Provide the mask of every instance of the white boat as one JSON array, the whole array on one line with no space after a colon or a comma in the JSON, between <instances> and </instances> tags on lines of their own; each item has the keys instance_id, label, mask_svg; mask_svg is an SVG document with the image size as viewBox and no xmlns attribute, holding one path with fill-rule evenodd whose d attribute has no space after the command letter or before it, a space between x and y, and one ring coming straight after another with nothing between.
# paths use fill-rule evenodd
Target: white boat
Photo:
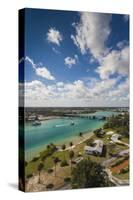
<instances>
[{"instance_id":1,"label":"white boat","mask_svg":"<svg viewBox=\"0 0 133 200\"><path fill-rule=\"evenodd\" d=\"M73 121L69 124L71 125L75 125L75 123Z\"/></svg>"},{"instance_id":2,"label":"white boat","mask_svg":"<svg viewBox=\"0 0 133 200\"><path fill-rule=\"evenodd\" d=\"M41 125L41 122L37 120L33 122L32 125L35 126Z\"/></svg>"}]
</instances>

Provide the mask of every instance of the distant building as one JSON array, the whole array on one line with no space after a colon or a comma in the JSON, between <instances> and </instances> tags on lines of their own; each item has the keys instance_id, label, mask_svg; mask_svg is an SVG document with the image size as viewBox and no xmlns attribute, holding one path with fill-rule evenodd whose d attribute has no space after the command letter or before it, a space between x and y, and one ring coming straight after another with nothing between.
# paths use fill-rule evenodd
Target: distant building
<instances>
[{"instance_id":1,"label":"distant building","mask_svg":"<svg viewBox=\"0 0 133 200\"><path fill-rule=\"evenodd\" d=\"M111 138L112 141L114 142L118 142L119 139L121 139L121 135L119 134L113 134Z\"/></svg>"},{"instance_id":2,"label":"distant building","mask_svg":"<svg viewBox=\"0 0 133 200\"><path fill-rule=\"evenodd\" d=\"M86 154L97 155L101 155L103 150L103 141L101 140L96 140L93 142L93 146L86 146L85 145L84 150Z\"/></svg>"},{"instance_id":3,"label":"distant building","mask_svg":"<svg viewBox=\"0 0 133 200\"><path fill-rule=\"evenodd\" d=\"M36 119L36 115L32 115L28 116L28 121L34 121Z\"/></svg>"}]
</instances>

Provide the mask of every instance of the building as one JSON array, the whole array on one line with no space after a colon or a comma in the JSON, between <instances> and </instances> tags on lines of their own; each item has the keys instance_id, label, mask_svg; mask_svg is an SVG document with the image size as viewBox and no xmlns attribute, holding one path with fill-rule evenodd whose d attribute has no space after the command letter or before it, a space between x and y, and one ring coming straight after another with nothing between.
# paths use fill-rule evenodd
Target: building
<instances>
[{"instance_id":1,"label":"building","mask_svg":"<svg viewBox=\"0 0 133 200\"><path fill-rule=\"evenodd\" d=\"M86 154L97 155L101 155L103 150L103 145L104 145L102 140L96 140L93 142L93 146L86 146L85 145L84 150Z\"/></svg>"},{"instance_id":2,"label":"building","mask_svg":"<svg viewBox=\"0 0 133 200\"><path fill-rule=\"evenodd\" d=\"M119 134L113 134L111 138L112 141L114 142L118 142L119 140L120 138L121 140L121 135Z\"/></svg>"}]
</instances>

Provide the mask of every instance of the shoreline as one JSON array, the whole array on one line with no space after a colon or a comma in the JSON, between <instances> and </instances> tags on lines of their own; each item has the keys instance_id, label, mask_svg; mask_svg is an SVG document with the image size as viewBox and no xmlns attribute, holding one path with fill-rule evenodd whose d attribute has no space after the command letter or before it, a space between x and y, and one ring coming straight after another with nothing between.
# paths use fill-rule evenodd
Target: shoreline
<instances>
[{"instance_id":1,"label":"shoreline","mask_svg":"<svg viewBox=\"0 0 133 200\"><path fill-rule=\"evenodd\" d=\"M89 139L94 135L93 131L87 132L89 131L85 132L84 132L82 137L78 136L78 135L71 138L67 139L63 141L60 141L57 145L55 142L55 144L59 150L57 151L63 151L61 148L61 147L64 143L66 146L66 147L65 151L75 148L76 146L84 142ZM42 145L44 146L40 147L40 151L39 149L37 154L37 151L35 154L34 152L38 150L35 150L35 147L33 151L33 156L30 156L33 158L27 159L25 160L28 162L29 162L35 157L39 157L42 151L45 150L47 145ZM74 145L70 147L69 143L72 142L73 144ZM31 155L30 152L29 154ZM26 152L24 153L26 154ZM26 155L24 156L26 157Z\"/></svg>"},{"instance_id":2,"label":"shoreline","mask_svg":"<svg viewBox=\"0 0 133 200\"><path fill-rule=\"evenodd\" d=\"M69 148L70 146L70 142L72 142L74 146L75 145L80 144L82 142L88 139L93 135L93 131L98 128L102 128L104 124L107 121L105 120L106 121L99 126L94 128L95 129L89 130L89 129L84 132L80 131L84 134L82 135L84 136L80 137L78 131L77 134L68 138L63 139L56 141L50 141L53 143L60 149L62 148L60 147L64 144L66 145L66 149L71 149ZM40 146L25 150L25 157L27 162L31 161L34 157L38 157L42 151L46 149L46 148L49 143L47 144L41 144ZM46 116L48 117L44 116L46 117L41 118L42 123L48 120L51 120L63 118L72 118L69 116Z\"/></svg>"}]
</instances>

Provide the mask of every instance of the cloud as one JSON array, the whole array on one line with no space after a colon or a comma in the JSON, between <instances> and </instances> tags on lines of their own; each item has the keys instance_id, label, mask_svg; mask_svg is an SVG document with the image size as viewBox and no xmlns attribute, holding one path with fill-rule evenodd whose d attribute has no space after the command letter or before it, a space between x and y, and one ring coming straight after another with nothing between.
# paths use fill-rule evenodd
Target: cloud
<instances>
[{"instance_id":1,"label":"cloud","mask_svg":"<svg viewBox=\"0 0 133 200\"><path fill-rule=\"evenodd\" d=\"M60 54L62 53L55 48L53 46L52 49L56 54Z\"/></svg>"},{"instance_id":2,"label":"cloud","mask_svg":"<svg viewBox=\"0 0 133 200\"><path fill-rule=\"evenodd\" d=\"M71 68L73 64L74 66L78 61L78 56L76 55L75 54L73 58L71 57L66 57L64 60L65 65L69 66L67 67L70 68Z\"/></svg>"},{"instance_id":3,"label":"cloud","mask_svg":"<svg viewBox=\"0 0 133 200\"><path fill-rule=\"evenodd\" d=\"M77 24L79 25L75 25L76 33L76 35L71 35L71 38L76 46L79 48L82 54L91 53L96 59L100 59L100 58L108 53L108 49L105 44L111 31L110 27L111 15L111 14L92 13L82 12L81 11L80 22Z\"/></svg>"},{"instance_id":4,"label":"cloud","mask_svg":"<svg viewBox=\"0 0 133 200\"><path fill-rule=\"evenodd\" d=\"M47 36L47 40L50 42L55 44L59 46L61 41L63 40L63 38L60 32L54 28L50 28L48 31Z\"/></svg>"},{"instance_id":5,"label":"cloud","mask_svg":"<svg viewBox=\"0 0 133 200\"><path fill-rule=\"evenodd\" d=\"M128 106L129 102L128 103L129 93L129 82L128 78L121 82L120 83L119 78L114 78L103 80L91 78L85 81L81 80L77 80L70 83L61 82L57 82L56 84L47 85L40 81L36 80L30 82L26 82L25 85L25 98L26 106L70 106L123 106Z\"/></svg>"},{"instance_id":6,"label":"cloud","mask_svg":"<svg viewBox=\"0 0 133 200\"><path fill-rule=\"evenodd\" d=\"M29 62L35 71L36 75L37 75L48 80L55 80L55 78L51 73L46 67L39 67L42 66L42 63L36 64L34 62L30 57L26 56L25 59L25 60Z\"/></svg>"},{"instance_id":7,"label":"cloud","mask_svg":"<svg viewBox=\"0 0 133 200\"><path fill-rule=\"evenodd\" d=\"M39 77L40 76L49 80L55 80L54 76L51 75L50 71L47 71L49 70L45 67L41 67L43 68L36 68L36 73Z\"/></svg>"},{"instance_id":8,"label":"cloud","mask_svg":"<svg viewBox=\"0 0 133 200\"><path fill-rule=\"evenodd\" d=\"M129 47L127 46L122 49L118 50L112 50L108 55L103 58L101 62L99 67L96 70L97 73L99 73L101 79L108 79L111 75L118 74L122 76L128 76L129 72Z\"/></svg>"}]
</instances>

